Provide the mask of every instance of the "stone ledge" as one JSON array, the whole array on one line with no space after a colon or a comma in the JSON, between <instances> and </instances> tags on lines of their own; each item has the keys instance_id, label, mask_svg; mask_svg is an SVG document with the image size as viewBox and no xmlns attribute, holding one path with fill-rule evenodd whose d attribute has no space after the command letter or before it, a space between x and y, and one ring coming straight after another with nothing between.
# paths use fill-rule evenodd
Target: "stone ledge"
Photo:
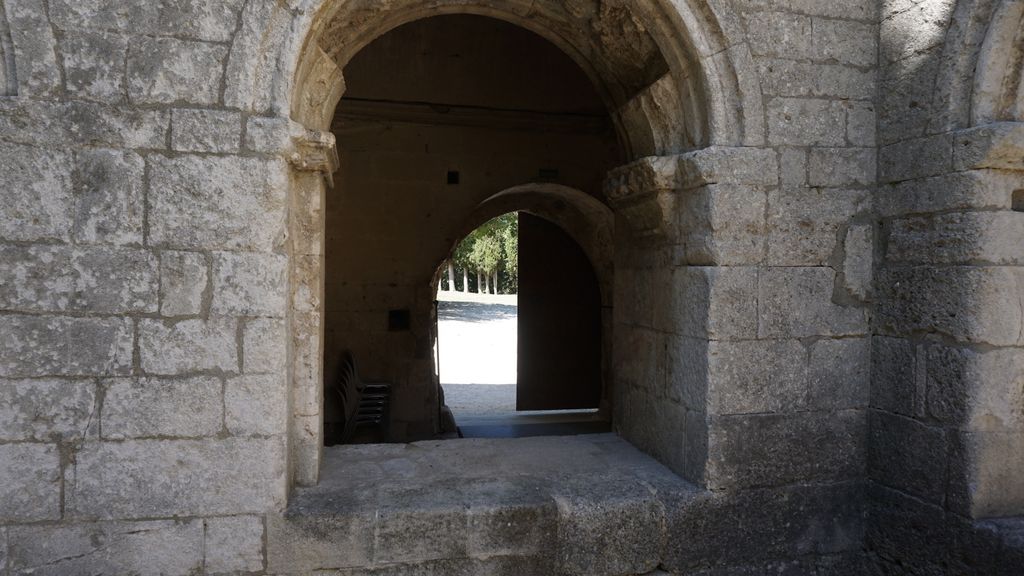
<instances>
[{"instance_id":1,"label":"stone ledge","mask_svg":"<svg viewBox=\"0 0 1024 576\"><path fill-rule=\"evenodd\" d=\"M267 516L267 573L278 575L325 573L355 575L406 573L611 576L657 573L658 568L672 574L740 573L740 568L799 558L814 563L823 555L858 553L863 540L862 483L799 484L768 489L711 492L694 487L613 433L561 437L431 441L408 444L345 446L325 449L321 484L295 490L285 513Z\"/></svg>"},{"instance_id":2,"label":"stone ledge","mask_svg":"<svg viewBox=\"0 0 1024 576\"><path fill-rule=\"evenodd\" d=\"M568 437L432 441L401 445L344 446L325 449L320 486L297 489L285 514L268 518L268 573L299 574L318 569L367 568L416 563L513 558L539 568L536 573L585 574L644 574L656 569L665 556L670 515L697 497L702 492L613 434L599 434Z\"/></svg>"}]
</instances>

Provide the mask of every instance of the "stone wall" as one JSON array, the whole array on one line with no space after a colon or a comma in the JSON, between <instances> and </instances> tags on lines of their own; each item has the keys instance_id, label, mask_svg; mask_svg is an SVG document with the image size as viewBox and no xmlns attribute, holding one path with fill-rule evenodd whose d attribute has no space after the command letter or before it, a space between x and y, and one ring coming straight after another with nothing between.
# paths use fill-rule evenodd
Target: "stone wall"
<instances>
[{"instance_id":1,"label":"stone wall","mask_svg":"<svg viewBox=\"0 0 1024 576\"><path fill-rule=\"evenodd\" d=\"M1014 210L1013 197L1024 181L1019 151L1024 142L1014 116L984 103L998 98L998 90L987 89L996 68L1007 74L1020 53L999 37L1007 26L1020 34L1019 2L920 2L885 2L882 7L879 118L880 161L876 205L881 237L876 283L879 287L874 327L869 468L872 516L868 544L881 567L892 572L913 565L916 572L1003 573L1021 562L1020 548L1006 544L1007 527L987 519L1024 514L1024 419L1021 295L1024 291L1017 252L1024 238L1024 216Z\"/></svg>"},{"instance_id":2,"label":"stone wall","mask_svg":"<svg viewBox=\"0 0 1024 576\"><path fill-rule=\"evenodd\" d=\"M674 526L664 568L683 574L862 574L873 568L889 574L1009 574L1021 563L1022 471L1020 214L1024 142L1018 122L1020 2L1015 0L611 2L248 0L162 2L2 0L0 9L0 203L0 574L137 573L266 573L271 550L265 525L283 522L291 484L316 484L322 447L323 178L336 168L328 126L345 83L338 65L388 28L441 11L496 16L547 35L602 86L630 163L610 172L603 191L616 215L614 405L618 433L686 478L699 493ZM381 570L418 570L415 561Z\"/></svg>"}]
</instances>

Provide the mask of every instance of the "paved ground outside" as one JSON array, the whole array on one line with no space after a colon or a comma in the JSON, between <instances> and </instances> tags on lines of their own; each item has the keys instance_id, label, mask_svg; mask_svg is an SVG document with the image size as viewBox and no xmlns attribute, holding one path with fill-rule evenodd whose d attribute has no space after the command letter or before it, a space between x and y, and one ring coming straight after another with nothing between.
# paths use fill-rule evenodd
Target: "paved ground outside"
<instances>
[{"instance_id":1,"label":"paved ground outside","mask_svg":"<svg viewBox=\"0 0 1024 576\"><path fill-rule=\"evenodd\" d=\"M486 295L456 292L438 292L438 339L441 382L445 392L445 400L457 418L469 416L509 414L515 411L517 344L517 295Z\"/></svg>"}]
</instances>

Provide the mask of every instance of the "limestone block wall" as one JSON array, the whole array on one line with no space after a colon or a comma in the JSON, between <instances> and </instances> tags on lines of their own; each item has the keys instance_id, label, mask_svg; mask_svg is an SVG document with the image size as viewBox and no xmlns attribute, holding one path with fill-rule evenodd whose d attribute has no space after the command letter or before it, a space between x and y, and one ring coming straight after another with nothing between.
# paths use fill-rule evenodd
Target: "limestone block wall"
<instances>
[{"instance_id":1,"label":"limestone block wall","mask_svg":"<svg viewBox=\"0 0 1024 576\"><path fill-rule=\"evenodd\" d=\"M0 4L0 64L9 96L0 99L0 574L248 572L263 569L263 513L284 507L288 482L286 426L289 406L286 381L289 238L286 229L289 170L281 156L261 153L256 119L225 103L225 72L243 1L150 3L7 0Z\"/></svg>"},{"instance_id":2,"label":"limestone block wall","mask_svg":"<svg viewBox=\"0 0 1024 576\"><path fill-rule=\"evenodd\" d=\"M622 241L616 263L616 306L617 425L627 438L662 459L693 482L730 495L761 488L777 494L821 484L856 499L865 474L871 269L875 233L871 215L871 192L875 175L875 82L877 15L874 1L841 3L735 2L736 17L726 27L742 30L743 42L732 49L749 53L739 73L759 83L763 99L764 131L748 135L746 147L713 147L633 169L655 173L650 191L673 217L654 233ZM839 516L852 545L863 527L856 516Z\"/></svg>"},{"instance_id":3,"label":"limestone block wall","mask_svg":"<svg viewBox=\"0 0 1024 576\"><path fill-rule=\"evenodd\" d=\"M1021 128L1015 111L999 102L1004 91L1016 89L1014 64L1021 56L1006 40L1020 33L1020 3L935 1L918 3L884 2L882 6L879 111L879 166L876 208L881 227L876 283L879 287L873 339L869 472L871 483L871 527L867 542L879 565L890 570L901 565L960 573L1009 573L1022 562L1019 548L1007 544L1008 521L991 519L1019 516L1024 512L1024 437L1021 417L1024 404L1021 298L1024 288L1018 253L1024 237L1024 216L1013 202L1024 182L1020 164Z\"/></svg>"}]
</instances>

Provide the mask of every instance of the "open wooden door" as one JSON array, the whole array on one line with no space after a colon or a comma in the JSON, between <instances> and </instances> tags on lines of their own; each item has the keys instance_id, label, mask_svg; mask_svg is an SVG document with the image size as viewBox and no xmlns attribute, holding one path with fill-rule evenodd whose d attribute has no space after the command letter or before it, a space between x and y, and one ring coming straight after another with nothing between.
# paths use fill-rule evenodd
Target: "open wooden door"
<instances>
[{"instance_id":1,"label":"open wooden door","mask_svg":"<svg viewBox=\"0 0 1024 576\"><path fill-rule=\"evenodd\" d=\"M559 227L543 219L520 212L519 217L518 356L517 410L550 410L598 408L601 396L601 309L600 288L590 261L577 243Z\"/></svg>"}]
</instances>

